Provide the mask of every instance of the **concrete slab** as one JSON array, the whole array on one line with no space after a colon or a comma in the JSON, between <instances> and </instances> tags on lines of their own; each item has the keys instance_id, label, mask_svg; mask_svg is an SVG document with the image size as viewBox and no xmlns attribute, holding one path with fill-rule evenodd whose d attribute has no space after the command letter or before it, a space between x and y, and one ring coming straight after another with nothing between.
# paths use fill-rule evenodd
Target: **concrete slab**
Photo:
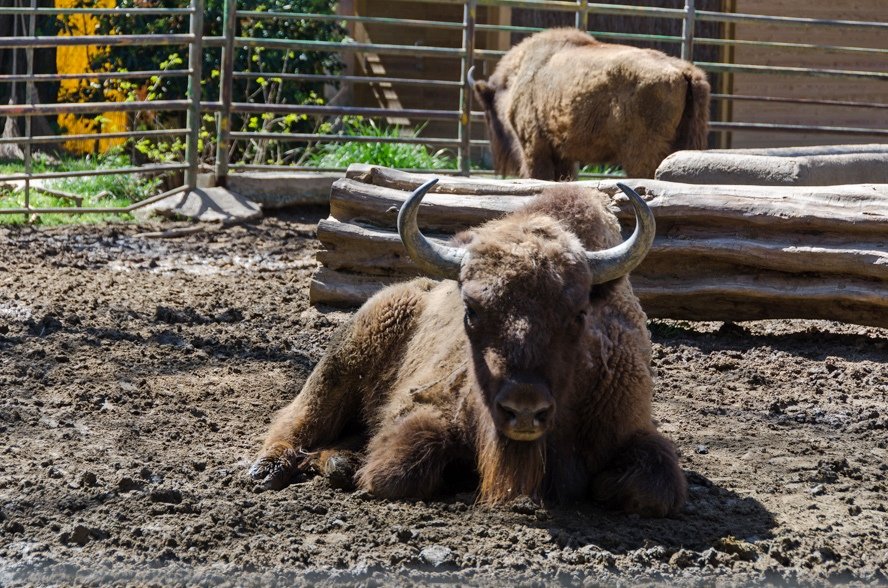
<instances>
[{"instance_id":1,"label":"concrete slab","mask_svg":"<svg viewBox=\"0 0 888 588\"><path fill-rule=\"evenodd\" d=\"M750 150L679 151L666 158L658 168L655 178L659 180L688 183L705 184L785 185L802 186L813 186L870 183L888 183L888 145L872 144L868 145L846 145Z\"/></svg>"},{"instance_id":2,"label":"concrete slab","mask_svg":"<svg viewBox=\"0 0 888 588\"><path fill-rule=\"evenodd\" d=\"M259 205L237 193L224 188L198 188L191 192L174 195L133 212L138 220L145 220L155 215L170 218L188 218L199 221L206 222L236 223L253 221L262 217L262 212Z\"/></svg>"},{"instance_id":3,"label":"concrete slab","mask_svg":"<svg viewBox=\"0 0 888 588\"><path fill-rule=\"evenodd\" d=\"M311 172L245 172L229 174L226 184L230 190L245 195L265 209L274 209L297 205L328 204L330 197L330 192L333 182L346 175L345 173Z\"/></svg>"}]
</instances>

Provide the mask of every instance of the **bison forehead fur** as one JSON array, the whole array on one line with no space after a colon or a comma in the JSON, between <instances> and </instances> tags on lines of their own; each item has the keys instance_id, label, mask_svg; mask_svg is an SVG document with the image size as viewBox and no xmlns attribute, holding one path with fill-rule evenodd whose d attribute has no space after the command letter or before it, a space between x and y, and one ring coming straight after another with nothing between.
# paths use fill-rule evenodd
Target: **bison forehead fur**
<instances>
[{"instance_id":1,"label":"bison forehead fur","mask_svg":"<svg viewBox=\"0 0 888 588\"><path fill-rule=\"evenodd\" d=\"M630 177L652 177L658 165L668 154L681 149L704 149L708 130L710 89L703 71L689 63L652 50L599 42L589 35L574 29L552 29L529 37L511 49L501 60L487 82L480 81L474 84L475 94L485 110L494 160L498 173L550 180L570 179L576 176L577 163L616 163L622 166Z\"/></svg>"},{"instance_id":2,"label":"bison forehead fur","mask_svg":"<svg viewBox=\"0 0 888 588\"><path fill-rule=\"evenodd\" d=\"M644 315L626 277L594 287L583 251L610 247L621 241L617 220L607 209L609 197L597 191L566 185L551 188L525 209L462 234L455 239L469 251L458 281L418 279L385 289L365 303L306 382L300 394L278 416L250 473L268 486L280 487L305 471L326 471L345 460L360 465L355 477L357 485L383 498L425 497L441 491L448 482L448 466L467 463L478 475L481 502L500 502L519 495L558 499L590 498L605 501L635 512L664 516L682 506L686 485L671 443L657 432L651 421L651 345ZM505 425L495 415L498 401L503 415L514 417L531 401L527 422Z\"/></svg>"}]
</instances>

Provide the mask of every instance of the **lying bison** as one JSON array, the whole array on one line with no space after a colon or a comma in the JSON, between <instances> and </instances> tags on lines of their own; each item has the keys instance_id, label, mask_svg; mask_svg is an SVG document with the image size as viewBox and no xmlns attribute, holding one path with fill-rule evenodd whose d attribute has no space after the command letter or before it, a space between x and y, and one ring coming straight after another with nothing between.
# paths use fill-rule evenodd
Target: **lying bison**
<instances>
[{"instance_id":1,"label":"lying bison","mask_svg":"<svg viewBox=\"0 0 888 588\"><path fill-rule=\"evenodd\" d=\"M584 32L568 28L548 30L529 37L513 48L504 56L487 82L475 81L470 70L468 80L485 111L495 166L499 173L549 180L573 179L576 175L578 163L618 163L632 177L653 178L657 166L669 154L680 149L704 149L708 129L710 88L703 71L689 63L656 51L599 42Z\"/></svg>"},{"instance_id":2,"label":"lying bison","mask_svg":"<svg viewBox=\"0 0 888 588\"><path fill-rule=\"evenodd\" d=\"M550 500L596 499L639 513L664 516L682 506L687 486L671 443L657 432L651 420L651 344L643 312L626 276L645 256L653 240L654 222L650 211L638 195L621 185L634 205L637 225L632 237L622 243L616 218L607 210L608 198L600 192L569 185L553 187L524 209L458 235L452 247L427 240L417 229L416 214L422 197L436 179L417 189L402 207L398 220L399 233L410 255L423 270L445 277L441 282L421 278L383 289L363 306L307 380L300 394L276 418L250 474L268 487L280 488L301 472L340 470L350 455L357 455L356 485L382 498L426 497L442 490L448 468L474 471L480 479L479 502L496 503L521 495ZM363 431L356 454L342 451L354 431Z\"/></svg>"}]
</instances>

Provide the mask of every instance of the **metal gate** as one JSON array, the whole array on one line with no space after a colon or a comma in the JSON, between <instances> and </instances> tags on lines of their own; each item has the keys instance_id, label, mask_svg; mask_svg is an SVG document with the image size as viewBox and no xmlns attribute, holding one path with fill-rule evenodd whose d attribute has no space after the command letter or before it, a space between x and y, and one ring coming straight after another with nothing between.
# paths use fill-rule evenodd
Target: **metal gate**
<instances>
[{"instance_id":1,"label":"metal gate","mask_svg":"<svg viewBox=\"0 0 888 588\"><path fill-rule=\"evenodd\" d=\"M0 104L0 118L18 122L19 136L3 136L0 145L21 149L24 172L0 175L0 183L19 183L24 193L24 207L0 209L4 214L127 212L173 194L196 188L200 171L213 171L217 182L223 183L228 174L246 170L319 169L303 164L245 161L231 156L237 142L276 142L300 145L336 142L417 144L454 150L454 168L437 173L472 174L472 160L487 144L481 136L484 113L472 110L471 96L465 85L466 71L477 63L494 64L506 48L478 47L479 35L506 35L511 41L541 29L480 19L478 11L532 9L567 15L575 26L588 30L591 21L603 15L647 18L681 23L681 33L671 35L591 30L600 39L631 44L655 43L673 47L681 57L694 61L695 47L754 47L778 52L867 56L878 59L875 68L864 69L768 65L722 61L695 61L698 66L714 75L764 75L784 78L839 79L850 82L888 83L888 47L854 45L856 33L875 32L888 39L888 23L742 14L726 10L698 10L694 0L684 0L683 6L659 7L551 0L541 1L502 0L390 1L390 6L422 5L451 7L459 17L448 20L369 14L313 14L249 9L247 1L224 0L221 36L205 34L205 0L192 0L180 8L51 8L36 0L17 0L19 7L0 7L0 17L12 18L17 23L13 33L0 38L0 50L7 50L14 60L23 55L23 61L10 70L8 58L0 75L0 85L24 84L24 103ZM262 51L286 51L298 56L317 53L382 58L396 57L411 60L442 60L454 64L441 76L384 75L373 71L337 73L275 72L273 84L321 83L331 87L370 88L383 93L399 88L421 89L429 95L447 98L445 108L372 106L351 103L269 104L234 93L235 80L261 79L262 73L237 69L235 57L241 52L260 56ZM35 133L31 118L63 114L138 113L146 111L185 113L185 126L165 129L131 129L102 134L101 138L129 140L177 137L186 145L181 161L77 172L46 172L35 169L33 157L36 145L97 138L92 134L56 135ZM181 185L126 207L89 208L81 206L42 208L31 206L31 194L44 180L97 174L181 174ZM744 130L768 132L813 133L829 136L883 138L888 136L884 121L888 103L871 100L837 100L715 91L712 99L720 104L745 103L868 109L878 114L872 126L732 121L718 115L729 110L718 107L710 129L715 134ZM160 47L186 48L188 60L179 67L160 70L38 74L34 70L35 50L72 46L132 47L134 51ZM232 120L249 116L298 116L321 120L350 116L440 123L441 136L390 136L350 135L331 132L279 132L232 128ZM38 103L37 85L79 78L99 83L108 80L144 80L159 76L187 78L186 95L162 100L99 101L80 103ZM102 35L40 36L37 19L73 15L178 16L188 28L176 34L129 34L125 29ZM272 38L238 36L238 22L280 22L287 19L309 22L339 22L355 31L360 27L394 27L402 41L394 43ZM756 40L695 35L699 23L719 23L725 27L764 23L813 31L840 29L849 32L847 45ZM201 125L207 116L213 120L214 157L200 159ZM446 31L455 42L438 45L413 43L416 31ZM220 71L202 72L202 54L207 51L221 51ZM201 100L201 84L218 86L218 101Z\"/></svg>"}]
</instances>

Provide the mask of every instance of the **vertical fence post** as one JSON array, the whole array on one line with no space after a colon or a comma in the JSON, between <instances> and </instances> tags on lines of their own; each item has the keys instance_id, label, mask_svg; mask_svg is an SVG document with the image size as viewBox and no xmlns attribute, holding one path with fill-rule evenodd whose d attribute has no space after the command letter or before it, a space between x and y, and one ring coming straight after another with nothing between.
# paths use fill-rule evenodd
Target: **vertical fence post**
<instances>
[{"instance_id":1,"label":"vertical fence post","mask_svg":"<svg viewBox=\"0 0 888 588\"><path fill-rule=\"evenodd\" d=\"M463 35L462 49L465 53L461 63L462 67L460 98L460 117L458 130L459 146L458 158L461 175L470 175L470 157L471 153L470 144L471 110L472 91L467 87L467 72L474 64L475 28L477 5L477 0L466 0L464 6Z\"/></svg>"},{"instance_id":2,"label":"vertical fence post","mask_svg":"<svg viewBox=\"0 0 888 588\"><path fill-rule=\"evenodd\" d=\"M23 156L26 176L24 188L25 196L25 208L30 208L31 184L31 176L33 172L32 142L33 134L32 116L25 116L25 134L27 140L24 145ZM26 66L28 79L25 87L26 101L29 106L35 103L36 86L33 80L34 72L34 47L30 44L26 49ZM37 0L31 0L30 5L31 10L28 27L30 38L36 37ZM14 47L13 52L18 50Z\"/></svg>"},{"instance_id":3,"label":"vertical fence post","mask_svg":"<svg viewBox=\"0 0 888 588\"><path fill-rule=\"evenodd\" d=\"M695 19L695 0L685 0L685 4L684 8L685 14L683 21L682 36L681 58L688 61L693 61L693 50Z\"/></svg>"},{"instance_id":4,"label":"vertical fence post","mask_svg":"<svg viewBox=\"0 0 888 588\"><path fill-rule=\"evenodd\" d=\"M185 176L185 183L188 190L193 190L197 187L200 153L199 144L202 121L201 106L201 82L202 76L203 42L204 0L192 0L191 5L190 33L192 37L192 41L189 47L189 66L190 72L188 84L188 94L190 98L190 103L187 114L188 136L186 146L186 158L188 166Z\"/></svg>"},{"instance_id":5,"label":"vertical fence post","mask_svg":"<svg viewBox=\"0 0 888 588\"><path fill-rule=\"evenodd\" d=\"M235 48L237 0L225 0L223 20L223 42L221 56L220 86L219 95L221 109L217 116L217 142L215 168L216 185L225 186L227 182L229 160L231 121L231 105L233 94L233 76L235 56L234 52Z\"/></svg>"},{"instance_id":6,"label":"vertical fence post","mask_svg":"<svg viewBox=\"0 0 888 588\"><path fill-rule=\"evenodd\" d=\"M575 25L577 28L584 32L588 30L588 0L576 0L578 7L576 14Z\"/></svg>"}]
</instances>

